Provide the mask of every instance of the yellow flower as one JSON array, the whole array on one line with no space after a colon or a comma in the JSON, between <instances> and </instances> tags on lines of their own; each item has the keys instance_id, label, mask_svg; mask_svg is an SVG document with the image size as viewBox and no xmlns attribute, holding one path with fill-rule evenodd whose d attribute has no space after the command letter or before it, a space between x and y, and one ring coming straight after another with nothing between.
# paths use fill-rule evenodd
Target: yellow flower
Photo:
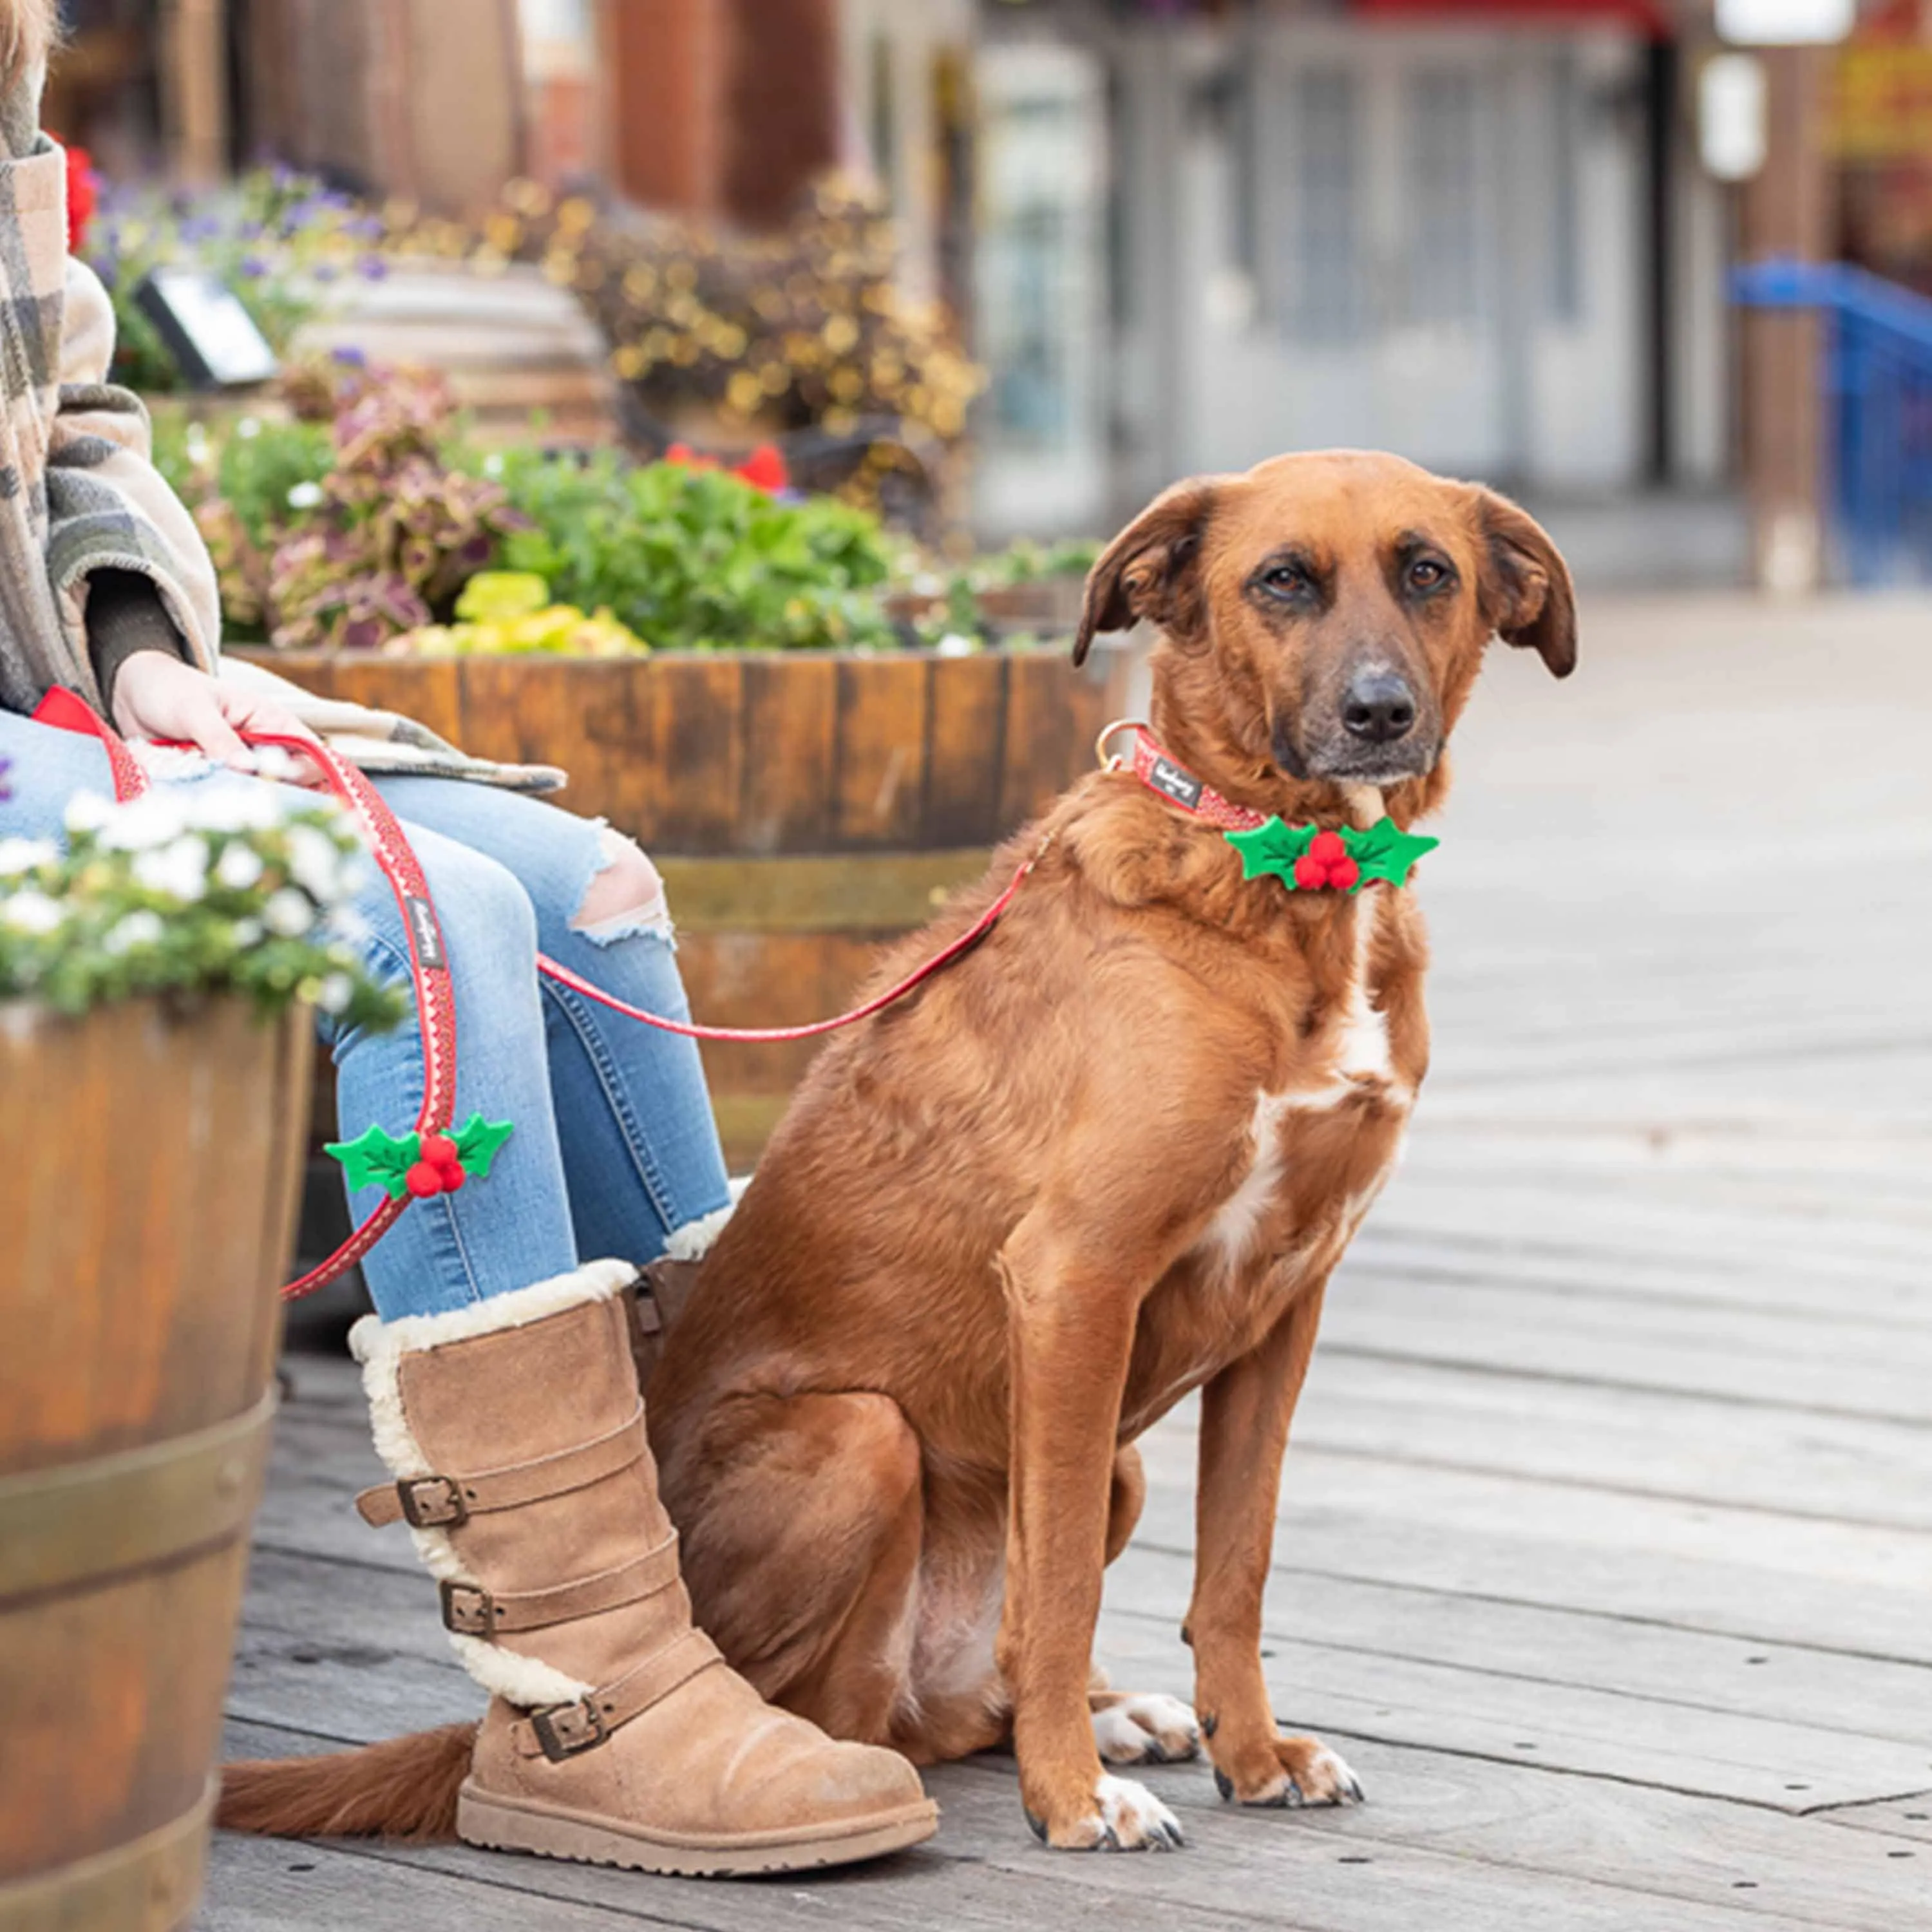
<instances>
[{"instance_id":1,"label":"yellow flower","mask_svg":"<svg viewBox=\"0 0 1932 1932\"><path fill-rule=\"evenodd\" d=\"M624 344L616 350L611 360L617 374L626 380L634 380L642 376L650 366L652 359L638 343Z\"/></svg>"},{"instance_id":2,"label":"yellow flower","mask_svg":"<svg viewBox=\"0 0 1932 1932\"><path fill-rule=\"evenodd\" d=\"M733 374L726 386L725 400L728 407L741 416L749 416L758 409L764 392L760 380L749 371L741 368Z\"/></svg>"},{"instance_id":3,"label":"yellow flower","mask_svg":"<svg viewBox=\"0 0 1932 1932\"><path fill-rule=\"evenodd\" d=\"M513 253L521 238L523 231L522 224L513 215L500 211L493 214L485 225L485 237L490 248L505 256Z\"/></svg>"},{"instance_id":4,"label":"yellow flower","mask_svg":"<svg viewBox=\"0 0 1932 1932\"><path fill-rule=\"evenodd\" d=\"M558 226L565 234L574 237L582 235L591 226L596 218L596 210L592 203L585 197L574 195L561 203L556 212Z\"/></svg>"},{"instance_id":5,"label":"yellow flower","mask_svg":"<svg viewBox=\"0 0 1932 1932\"><path fill-rule=\"evenodd\" d=\"M623 281L624 292L633 300L640 304L649 301L656 292L657 278L655 270L646 263L638 263L626 270Z\"/></svg>"}]
</instances>

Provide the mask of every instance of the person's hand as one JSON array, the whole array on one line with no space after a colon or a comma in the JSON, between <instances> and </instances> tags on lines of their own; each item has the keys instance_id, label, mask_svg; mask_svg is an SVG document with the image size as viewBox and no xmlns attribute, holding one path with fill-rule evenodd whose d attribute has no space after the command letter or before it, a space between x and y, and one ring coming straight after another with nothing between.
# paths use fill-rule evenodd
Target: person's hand
<instances>
[{"instance_id":1,"label":"person's hand","mask_svg":"<svg viewBox=\"0 0 1932 1932\"><path fill-rule=\"evenodd\" d=\"M115 680L112 721L124 736L190 742L209 758L240 772L254 774L259 770L256 753L242 741L244 730L315 740L314 734L281 706L232 690L208 674L166 652L143 650L125 659ZM313 782L318 774L304 761L300 782Z\"/></svg>"}]
</instances>

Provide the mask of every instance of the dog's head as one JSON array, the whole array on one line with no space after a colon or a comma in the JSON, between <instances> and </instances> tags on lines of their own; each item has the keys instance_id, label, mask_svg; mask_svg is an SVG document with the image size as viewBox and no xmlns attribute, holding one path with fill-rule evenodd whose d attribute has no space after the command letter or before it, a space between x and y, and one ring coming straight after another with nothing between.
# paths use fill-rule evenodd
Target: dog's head
<instances>
[{"instance_id":1,"label":"dog's head","mask_svg":"<svg viewBox=\"0 0 1932 1932\"><path fill-rule=\"evenodd\" d=\"M1156 721L1174 752L1222 789L1278 790L1282 784L1392 787L1432 776L1492 636L1537 650L1552 674L1567 676L1576 662L1576 612L1569 572L1548 536L1526 512L1485 488L1442 478L1393 455L1343 452L1282 456L1241 475L1197 478L1170 488L1114 540L1091 571L1074 653L1082 661L1094 635L1147 617L1166 635L1156 661Z\"/></svg>"}]
</instances>

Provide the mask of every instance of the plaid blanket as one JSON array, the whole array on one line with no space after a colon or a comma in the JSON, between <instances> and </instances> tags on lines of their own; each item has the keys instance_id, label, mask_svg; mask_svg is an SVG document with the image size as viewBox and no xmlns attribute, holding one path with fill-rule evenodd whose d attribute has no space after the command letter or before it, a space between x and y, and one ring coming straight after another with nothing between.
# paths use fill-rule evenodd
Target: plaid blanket
<instances>
[{"instance_id":1,"label":"plaid blanket","mask_svg":"<svg viewBox=\"0 0 1932 1932\"><path fill-rule=\"evenodd\" d=\"M98 277L67 253L66 155L42 134L22 156L0 161L0 707L29 713L50 688L66 687L104 711L86 635L89 579L100 571L134 572L154 583L190 662L230 682L275 698L370 773L442 776L535 792L560 788L564 775L554 768L472 759L413 721L359 706L318 700L261 669L220 662L220 607L215 571L192 516L149 462L152 426L140 398L106 380L115 345L112 308ZM10 122L26 88L0 104L0 119Z\"/></svg>"},{"instance_id":2,"label":"plaid blanket","mask_svg":"<svg viewBox=\"0 0 1932 1932\"><path fill-rule=\"evenodd\" d=\"M218 652L219 609L214 571L188 511L148 464L149 423L139 398L105 380L113 351L112 309L97 278L67 253L66 157L44 136L28 155L0 163L0 704L24 712L55 685L73 688L98 706L100 700L86 644L86 615L89 574L103 568L134 572L152 580L194 662L213 672Z\"/></svg>"}]
</instances>

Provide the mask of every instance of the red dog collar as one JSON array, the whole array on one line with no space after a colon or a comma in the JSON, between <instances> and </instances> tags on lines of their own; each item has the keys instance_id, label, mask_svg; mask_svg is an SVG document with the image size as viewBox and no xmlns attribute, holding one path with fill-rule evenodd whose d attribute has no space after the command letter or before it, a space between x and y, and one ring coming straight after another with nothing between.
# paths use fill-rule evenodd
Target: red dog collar
<instances>
[{"instance_id":1,"label":"red dog collar","mask_svg":"<svg viewBox=\"0 0 1932 1932\"><path fill-rule=\"evenodd\" d=\"M1130 770L1142 784L1164 800L1219 829L1242 859L1244 878L1276 876L1288 891L1334 890L1352 894L1377 882L1403 886L1415 860L1440 843L1433 838L1405 832L1386 814L1365 831L1351 826L1328 831L1312 824L1299 827L1230 801L1167 755L1144 723L1124 719L1106 727L1096 742L1096 754L1106 770ZM1131 758L1108 754L1108 743L1124 730L1133 734Z\"/></svg>"}]
</instances>

